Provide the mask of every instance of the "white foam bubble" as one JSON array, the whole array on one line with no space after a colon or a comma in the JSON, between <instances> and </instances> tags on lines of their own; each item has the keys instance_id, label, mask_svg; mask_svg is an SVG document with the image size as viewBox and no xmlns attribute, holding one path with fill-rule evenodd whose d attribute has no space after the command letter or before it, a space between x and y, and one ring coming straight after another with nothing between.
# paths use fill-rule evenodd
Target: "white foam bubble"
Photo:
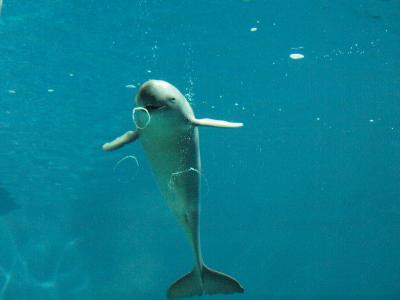
<instances>
[{"instance_id":1,"label":"white foam bubble","mask_svg":"<svg viewBox=\"0 0 400 300\"><path fill-rule=\"evenodd\" d=\"M304 58L304 55L300 53L292 53L288 56L293 60L300 60Z\"/></svg>"}]
</instances>

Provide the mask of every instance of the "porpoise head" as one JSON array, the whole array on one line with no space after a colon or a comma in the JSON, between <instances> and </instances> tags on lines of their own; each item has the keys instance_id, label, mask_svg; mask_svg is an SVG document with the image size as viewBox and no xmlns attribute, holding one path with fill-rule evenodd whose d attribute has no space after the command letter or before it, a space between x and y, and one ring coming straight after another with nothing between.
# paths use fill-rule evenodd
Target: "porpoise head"
<instances>
[{"instance_id":1,"label":"porpoise head","mask_svg":"<svg viewBox=\"0 0 400 300\"><path fill-rule=\"evenodd\" d=\"M163 80L149 80L142 85L139 90L135 100L136 104L136 108L134 110L134 120L138 129L143 129L149 125L151 119L161 117L165 120L170 119L180 120L184 119L190 121L194 119L194 113L189 103L183 94L173 85Z\"/></svg>"},{"instance_id":2,"label":"porpoise head","mask_svg":"<svg viewBox=\"0 0 400 300\"><path fill-rule=\"evenodd\" d=\"M141 107L146 108L149 113L151 114L158 111L167 110L177 110L185 114L188 107L192 111L188 102L184 96L176 87L169 83L165 81L159 80L149 80L142 85L136 97L136 103L137 107Z\"/></svg>"}]
</instances>

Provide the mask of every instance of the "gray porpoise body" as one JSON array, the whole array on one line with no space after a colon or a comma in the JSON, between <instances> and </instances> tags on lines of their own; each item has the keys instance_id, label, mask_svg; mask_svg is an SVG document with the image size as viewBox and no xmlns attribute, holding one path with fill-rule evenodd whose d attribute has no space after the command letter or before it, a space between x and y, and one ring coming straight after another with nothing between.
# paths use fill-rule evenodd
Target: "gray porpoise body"
<instances>
[{"instance_id":1,"label":"gray porpoise body","mask_svg":"<svg viewBox=\"0 0 400 300\"><path fill-rule=\"evenodd\" d=\"M227 275L210 269L204 264L201 253L199 227L201 167L200 158L198 126L207 126L227 128L236 128L241 127L242 123L233 123L208 119L196 119L189 103L179 90L169 83L159 80L150 80L142 85L136 97L136 108L133 114L137 129L127 133L114 141L103 146L104 150L113 150L139 138L150 163L162 194L184 230L190 242L194 252L196 262L193 271L181 278L170 287L167 294L168 299L176 299L207 294L220 294L240 293L244 291L239 282Z\"/></svg>"},{"instance_id":2,"label":"gray porpoise body","mask_svg":"<svg viewBox=\"0 0 400 300\"><path fill-rule=\"evenodd\" d=\"M188 104L184 110L178 109L157 109L151 112L151 118L149 124L143 129L138 129L141 141L146 154L150 161L154 173L160 189L169 206L183 227L191 242L196 255L198 265L202 264L199 242L198 226L199 218L200 168L199 136L197 127L188 120L195 117L191 108ZM156 91L154 84L165 84L162 82L151 81L144 84L137 96L136 102L139 107L146 107L145 103L151 102L153 96ZM166 100L175 98L175 103L170 102L176 106L176 102L184 103L188 103L183 95L175 87L170 87L173 93L165 95Z\"/></svg>"}]
</instances>

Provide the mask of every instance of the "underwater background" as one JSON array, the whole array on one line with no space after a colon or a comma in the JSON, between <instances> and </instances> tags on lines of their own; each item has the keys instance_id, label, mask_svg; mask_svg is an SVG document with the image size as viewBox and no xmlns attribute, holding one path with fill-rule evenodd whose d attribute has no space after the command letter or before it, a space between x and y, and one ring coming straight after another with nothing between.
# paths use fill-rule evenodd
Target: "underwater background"
<instances>
[{"instance_id":1,"label":"underwater background","mask_svg":"<svg viewBox=\"0 0 400 300\"><path fill-rule=\"evenodd\" d=\"M396 0L309 1L213 0L196 1L160 0L42 0L28 1L4 0L0 22L0 300L70 299L164 299L169 285L192 268L194 260L189 244L158 190L139 142L112 153L104 153L100 146L133 127L131 115L134 97L141 83L151 78L167 80L179 88L191 102L197 116L243 122L246 126L239 130L200 128L203 171L201 229L203 254L207 265L238 278L246 290L243 295L205 296L201 299L274 299L278 300L359 299L400 300L400 2ZM288 56L293 53L304 54L304 59L294 60Z\"/></svg>"}]
</instances>

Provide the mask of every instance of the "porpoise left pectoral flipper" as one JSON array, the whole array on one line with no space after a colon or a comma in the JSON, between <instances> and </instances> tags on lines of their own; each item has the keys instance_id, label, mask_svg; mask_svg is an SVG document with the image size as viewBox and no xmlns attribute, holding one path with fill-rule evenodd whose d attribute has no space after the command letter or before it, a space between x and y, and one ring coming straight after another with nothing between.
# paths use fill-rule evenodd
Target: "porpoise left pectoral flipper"
<instances>
[{"instance_id":1,"label":"porpoise left pectoral flipper","mask_svg":"<svg viewBox=\"0 0 400 300\"><path fill-rule=\"evenodd\" d=\"M198 119L195 118L191 120L192 124L199 126L205 126L221 128L239 128L243 127L243 123L237 123L220 120L208 119L210 118Z\"/></svg>"},{"instance_id":2,"label":"porpoise left pectoral flipper","mask_svg":"<svg viewBox=\"0 0 400 300\"><path fill-rule=\"evenodd\" d=\"M102 147L104 151L112 151L118 149L122 147L126 144L131 143L138 139L139 137L139 132L137 131L128 131L128 132L108 143L105 143Z\"/></svg>"}]
</instances>

